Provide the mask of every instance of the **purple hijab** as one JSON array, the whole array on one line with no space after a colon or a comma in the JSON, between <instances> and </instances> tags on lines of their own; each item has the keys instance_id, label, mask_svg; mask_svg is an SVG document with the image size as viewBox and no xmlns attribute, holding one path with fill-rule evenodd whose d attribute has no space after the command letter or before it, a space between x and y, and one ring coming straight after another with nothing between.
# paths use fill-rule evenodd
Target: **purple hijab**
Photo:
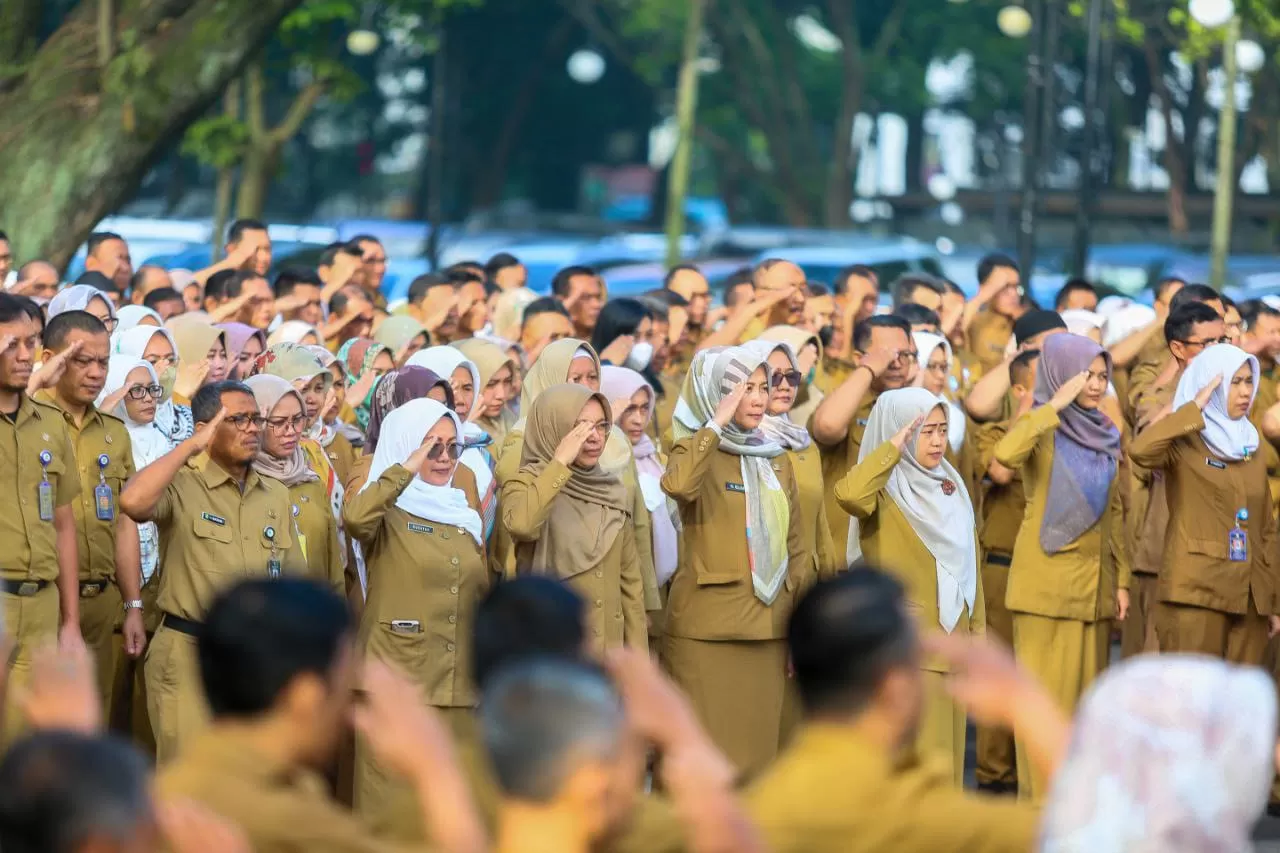
<instances>
[{"instance_id":1,"label":"purple hijab","mask_svg":"<svg viewBox=\"0 0 1280 853\"><path fill-rule=\"evenodd\" d=\"M1053 462L1045 511L1040 532L1040 543L1046 553L1054 554L1076 540L1098 522L1106 508L1120 453L1120 433L1110 419L1099 409L1085 409L1073 402L1059 414L1060 422L1055 434ZM1093 360L1100 355L1105 359L1109 376L1112 368L1110 355L1091 339L1068 333L1047 336L1041 345L1041 354L1033 399L1037 406L1046 404L1066 381L1089 368Z\"/></svg>"},{"instance_id":2,"label":"purple hijab","mask_svg":"<svg viewBox=\"0 0 1280 853\"><path fill-rule=\"evenodd\" d=\"M216 328L223 330L228 360L233 371L236 366L240 355L248 340L256 336L260 341L264 352L267 348L267 337L261 330L243 323L231 322L217 324ZM245 377L235 377L243 381Z\"/></svg>"},{"instance_id":3,"label":"purple hijab","mask_svg":"<svg viewBox=\"0 0 1280 853\"><path fill-rule=\"evenodd\" d=\"M428 369L416 366L407 366L387 373L377 381L372 394L373 398L364 452L372 455L379 439L381 426L388 414L411 400L425 398L430 391L437 386L444 388L446 399L445 404L452 410L454 405L452 389L449 382Z\"/></svg>"}]
</instances>

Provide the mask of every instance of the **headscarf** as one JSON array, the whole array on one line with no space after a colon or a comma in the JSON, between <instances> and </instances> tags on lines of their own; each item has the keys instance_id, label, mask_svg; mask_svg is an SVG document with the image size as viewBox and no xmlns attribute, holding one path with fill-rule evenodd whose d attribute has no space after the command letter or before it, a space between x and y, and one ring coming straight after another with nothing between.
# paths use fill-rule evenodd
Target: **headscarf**
<instances>
[{"instance_id":1,"label":"headscarf","mask_svg":"<svg viewBox=\"0 0 1280 853\"><path fill-rule=\"evenodd\" d=\"M434 400L421 398L411 400L387 415L382 424L381 437L375 450L368 477L361 491L368 489L393 465L403 465L417 448L421 446L429 430L442 418L449 418L460 432L461 423L453 410ZM395 501L396 507L418 518L464 528L479 545L484 542L480 516L468 503L464 492L452 485L438 486L428 484L413 471L414 477Z\"/></svg>"},{"instance_id":2,"label":"headscarf","mask_svg":"<svg viewBox=\"0 0 1280 853\"><path fill-rule=\"evenodd\" d=\"M1156 315L1155 310L1147 306L1135 303L1121 307L1106 315L1103 326L1103 345L1109 348L1138 331L1148 326L1155 320Z\"/></svg>"},{"instance_id":3,"label":"headscarf","mask_svg":"<svg viewBox=\"0 0 1280 853\"><path fill-rule=\"evenodd\" d=\"M1221 459L1235 461L1245 459L1256 451L1260 443L1258 431L1246 414L1238 419L1231 418L1227 410L1227 397L1235 374L1246 362L1251 366L1254 390L1250 403L1250 409L1257 396L1260 368L1256 358L1233 345L1224 343L1207 347L1187 365L1175 391L1173 407L1177 409L1194 400L1201 390L1216 377L1221 377L1221 384L1213 392L1203 411L1205 426L1199 433L1212 453Z\"/></svg>"},{"instance_id":4,"label":"headscarf","mask_svg":"<svg viewBox=\"0 0 1280 853\"><path fill-rule=\"evenodd\" d=\"M519 340L525 309L540 297L529 288L516 288L502 292L495 300L492 317L492 327L495 334L509 340Z\"/></svg>"},{"instance_id":5,"label":"headscarf","mask_svg":"<svg viewBox=\"0 0 1280 853\"><path fill-rule=\"evenodd\" d=\"M128 304L121 307L115 316L118 322L113 334L119 334L141 324L143 320L149 318L154 321L154 325L158 327L164 325L161 315L153 309L139 305Z\"/></svg>"},{"instance_id":6,"label":"headscarf","mask_svg":"<svg viewBox=\"0 0 1280 853\"><path fill-rule=\"evenodd\" d=\"M194 430L194 424L189 407L176 405L172 400L171 385L157 405L154 423L173 445L191 436ZM150 341L157 334L164 336L173 348L176 361L168 370L176 370L179 358L177 343L172 332L166 328L160 327L138 326L119 335L114 339L114 352L141 360ZM160 385L165 383L159 379Z\"/></svg>"},{"instance_id":7,"label":"headscarf","mask_svg":"<svg viewBox=\"0 0 1280 853\"><path fill-rule=\"evenodd\" d=\"M301 344L303 338L310 334L318 341L323 341L323 335L311 324L297 320L289 320L281 323L267 338L267 346L283 343Z\"/></svg>"},{"instance_id":8,"label":"headscarf","mask_svg":"<svg viewBox=\"0 0 1280 853\"><path fill-rule=\"evenodd\" d=\"M1038 851L1045 853L1244 853L1252 850L1251 830L1265 809L1275 768L1276 688L1263 672L1199 655L1167 655L1134 657L1104 671L1080 704L1067 756L1053 780L1042 823Z\"/></svg>"},{"instance_id":9,"label":"headscarf","mask_svg":"<svg viewBox=\"0 0 1280 853\"><path fill-rule=\"evenodd\" d=\"M253 375L265 374L280 377L291 383L299 382L305 385L309 383L317 376L323 375L327 378L326 387L332 382L332 375L308 345L285 342L272 345L255 360L253 368Z\"/></svg>"},{"instance_id":10,"label":"headscarf","mask_svg":"<svg viewBox=\"0 0 1280 853\"><path fill-rule=\"evenodd\" d=\"M942 628L949 633L954 630L966 607L973 613L977 587L977 559L976 524L972 504L963 481L956 469L944 458L937 468L930 470L921 465L913 455L920 432L919 428L912 433L903 449L901 459L890 474L885 490L935 560L939 620ZM857 461L861 463L915 419L941 406L949 418L953 416L946 400L922 388L913 387L886 391L878 397L869 418ZM944 484L949 483L954 487L949 495Z\"/></svg>"},{"instance_id":11,"label":"headscarf","mask_svg":"<svg viewBox=\"0 0 1280 853\"><path fill-rule=\"evenodd\" d=\"M216 328L223 329L228 360L232 367L236 364L248 341L257 336L264 352L268 347L267 339L261 330L247 324L235 322L217 324Z\"/></svg>"},{"instance_id":12,"label":"headscarf","mask_svg":"<svg viewBox=\"0 0 1280 853\"><path fill-rule=\"evenodd\" d=\"M790 346L798 361L805 346L812 343L816 348L816 358L813 366L802 382L802 387L797 390L796 400L789 414L792 421L801 424L807 424L810 417L824 398L824 393L819 389L817 380L822 374L824 348L818 334L793 326L777 325L766 329L759 337L764 340L784 343Z\"/></svg>"},{"instance_id":13,"label":"headscarf","mask_svg":"<svg viewBox=\"0 0 1280 853\"><path fill-rule=\"evenodd\" d=\"M319 480L319 475L311 469L302 446L301 437L290 457L282 459L269 454L265 448L265 441L260 442L258 453L252 464L253 468L262 476L277 480L290 487L306 482ZM285 396L293 395L306 414L301 395L288 380L273 375L257 374L243 381L252 391L262 416L269 418Z\"/></svg>"},{"instance_id":14,"label":"headscarf","mask_svg":"<svg viewBox=\"0 0 1280 853\"><path fill-rule=\"evenodd\" d=\"M171 318L167 325L175 344L177 354L183 363L192 364L206 359L210 350L220 338L225 342L225 331L199 318L194 318L189 313Z\"/></svg>"},{"instance_id":15,"label":"headscarf","mask_svg":"<svg viewBox=\"0 0 1280 853\"><path fill-rule=\"evenodd\" d=\"M732 421L719 433L719 450L740 457L740 466L746 498L745 528L754 591L757 598L767 605L775 600L787 575L790 506L769 460L784 453L782 446L766 436L761 429L746 431ZM695 355L673 414L672 429L676 440L690 436L712 422L719 403L736 385L750 377L758 367L763 367L767 383L770 373L767 362L757 354L740 346L702 350Z\"/></svg>"},{"instance_id":16,"label":"headscarf","mask_svg":"<svg viewBox=\"0 0 1280 853\"><path fill-rule=\"evenodd\" d=\"M108 293L88 284L74 284L63 289L53 296L47 307L47 318L51 319L61 313L78 310L82 311L86 310L89 303L95 298L101 299L106 305L109 317L115 318L117 313Z\"/></svg>"},{"instance_id":17,"label":"headscarf","mask_svg":"<svg viewBox=\"0 0 1280 853\"><path fill-rule=\"evenodd\" d=\"M373 335L374 339L388 348L394 357L417 336L422 335L430 342L430 335L420 321L409 315L393 315L387 317L382 321Z\"/></svg>"},{"instance_id":18,"label":"headscarf","mask_svg":"<svg viewBox=\"0 0 1280 853\"><path fill-rule=\"evenodd\" d=\"M388 351L386 347L370 338L352 338L342 345L337 354L337 358L343 365L351 382L356 382L371 368L381 352ZM374 389L371 387L364 400L348 400L356 414L358 424L363 429L367 428Z\"/></svg>"},{"instance_id":19,"label":"headscarf","mask_svg":"<svg viewBox=\"0 0 1280 853\"><path fill-rule=\"evenodd\" d=\"M804 425L796 423L791 417L789 412L778 415L769 414L767 411L759 429L770 439L790 451L803 451L811 445L812 439ZM778 351L785 353L793 370L800 371L800 366L795 352L789 344L761 337L745 343L743 347L766 361L773 352ZM799 386L795 391L797 400L800 390Z\"/></svg>"},{"instance_id":20,"label":"headscarf","mask_svg":"<svg viewBox=\"0 0 1280 853\"><path fill-rule=\"evenodd\" d=\"M1120 437L1118 429L1100 409L1086 410L1073 401L1059 416L1060 423L1054 436L1054 456L1045 511L1040 532L1040 543L1045 553L1054 554L1077 539L1098 522L1106 508L1120 453ZM1094 359L1101 355L1105 360L1109 374L1111 367L1110 355L1091 339L1068 333L1048 336L1043 343L1034 392L1034 405L1045 405L1065 382L1088 368Z\"/></svg>"},{"instance_id":21,"label":"headscarf","mask_svg":"<svg viewBox=\"0 0 1280 853\"><path fill-rule=\"evenodd\" d=\"M323 447L329 447L337 435L342 435L355 447L361 447L365 441L365 434L360 428L343 420L339 417L330 424L319 418L311 428L309 436L317 441ZM345 366L332 352L322 345L306 345L307 349L315 355L323 367L327 370L336 364L345 379L348 375Z\"/></svg>"},{"instance_id":22,"label":"headscarf","mask_svg":"<svg viewBox=\"0 0 1280 853\"><path fill-rule=\"evenodd\" d=\"M630 517L633 504L619 476L597 464L586 470L571 464L569 478L552 501L541 533L534 546L531 564L520 568L562 579L567 579L592 569L607 555ZM610 405L604 396L580 385L563 383L547 389L533 400L527 412L528 418L522 446L521 470L540 474L552 460L560 443L573 428L585 406L593 398L601 404L607 421L612 422Z\"/></svg>"},{"instance_id":23,"label":"headscarf","mask_svg":"<svg viewBox=\"0 0 1280 853\"><path fill-rule=\"evenodd\" d=\"M439 345L425 348L414 353L405 364L426 368L452 384L452 373L459 367L465 367L471 375L474 394L471 407L478 405L483 390L478 367L459 350L449 345ZM482 430L472 424L472 429L467 430L467 443L470 444L473 434L479 441ZM470 412L458 414L460 419L466 419Z\"/></svg>"},{"instance_id":24,"label":"headscarf","mask_svg":"<svg viewBox=\"0 0 1280 853\"><path fill-rule=\"evenodd\" d=\"M922 388L925 374L925 368L933 352L941 346L944 350L947 362L947 373L950 380L950 372L954 357L951 344L945 337L927 332L912 332L912 338L918 352L918 369L913 385ZM966 429L966 417L964 409L955 402L943 395L948 407L948 442L953 453L959 453L963 445Z\"/></svg>"},{"instance_id":25,"label":"headscarf","mask_svg":"<svg viewBox=\"0 0 1280 853\"><path fill-rule=\"evenodd\" d=\"M453 410L453 393L449 382L426 368L415 366L406 366L383 375L375 385L368 430L366 435L365 454L373 454L379 440L382 424L387 415L411 400L425 398L432 389L438 386L444 389L446 397L446 405Z\"/></svg>"},{"instance_id":26,"label":"headscarf","mask_svg":"<svg viewBox=\"0 0 1280 853\"><path fill-rule=\"evenodd\" d=\"M516 362L500 347L488 341L475 338L471 338L452 344L478 369L479 383L476 389L476 405L481 405L484 389L497 373L505 366L511 366L513 381L516 377L515 373L519 368ZM506 435L515 419L505 405L499 417L493 418L482 415L473 418L474 422L491 437L495 445L500 447L505 440Z\"/></svg>"},{"instance_id":27,"label":"headscarf","mask_svg":"<svg viewBox=\"0 0 1280 853\"><path fill-rule=\"evenodd\" d=\"M673 576L678 564L678 509L661 489L660 480L666 469L649 434L645 432L632 446L637 472L638 484L652 521L654 563L659 585L663 585ZM643 388L648 390L650 402L650 421L653 417L656 395L650 384L640 373L628 368L605 364L601 372L601 393L609 400L630 400L637 391Z\"/></svg>"},{"instance_id":28,"label":"headscarf","mask_svg":"<svg viewBox=\"0 0 1280 853\"><path fill-rule=\"evenodd\" d=\"M1060 312L1061 317L1070 333L1087 337L1092 332L1097 330L1100 334L1104 324L1104 318L1098 313L1082 309L1070 309Z\"/></svg>"}]
</instances>

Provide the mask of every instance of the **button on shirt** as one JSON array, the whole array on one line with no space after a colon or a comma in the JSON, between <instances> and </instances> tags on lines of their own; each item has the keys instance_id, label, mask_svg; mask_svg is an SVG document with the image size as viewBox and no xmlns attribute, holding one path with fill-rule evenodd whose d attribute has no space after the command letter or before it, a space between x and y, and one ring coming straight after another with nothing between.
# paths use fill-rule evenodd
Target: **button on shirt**
<instances>
[{"instance_id":1,"label":"button on shirt","mask_svg":"<svg viewBox=\"0 0 1280 853\"><path fill-rule=\"evenodd\" d=\"M80 494L80 484L71 437L58 410L22 395L19 406L12 418L0 416L0 481L5 509L0 515L0 575L9 579L57 580L58 565L54 524L39 517L39 486L46 476L53 490L54 506L59 507L75 503ZM42 467L39 455L46 451L51 455L49 465Z\"/></svg>"}]
</instances>

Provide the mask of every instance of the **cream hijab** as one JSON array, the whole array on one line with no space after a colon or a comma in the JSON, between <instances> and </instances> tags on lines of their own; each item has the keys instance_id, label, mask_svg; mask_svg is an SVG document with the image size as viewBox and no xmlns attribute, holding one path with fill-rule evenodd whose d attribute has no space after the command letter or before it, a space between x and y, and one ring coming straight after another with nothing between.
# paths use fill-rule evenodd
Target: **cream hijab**
<instances>
[{"instance_id":1,"label":"cream hijab","mask_svg":"<svg viewBox=\"0 0 1280 853\"><path fill-rule=\"evenodd\" d=\"M481 405L484 389L497 373L505 366L510 366L514 378L519 365L498 346L490 342L472 337L453 344L478 371L479 381L475 390L476 396L476 406ZM474 422L490 435L496 447L501 447L516 417L505 405L501 414L495 418L481 416L474 418Z\"/></svg>"},{"instance_id":2,"label":"cream hijab","mask_svg":"<svg viewBox=\"0 0 1280 853\"><path fill-rule=\"evenodd\" d=\"M618 475L607 471L599 463L589 469L570 466L571 476L552 501L542 532L534 546L531 559L525 549L517 549L517 568L566 580L595 568L609 552L631 516L633 502ZM521 459L521 472L541 473L551 461L560 442L572 430L584 407L594 398L602 405L606 420L612 422L612 411L604 396L580 385L563 383L544 390L529 406Z\"/></svg>"},{"instance_id":3,"label":"cream hijab","mask_svg":"<svg viewBox=\"0 0 1280 853\"><path fill-rule=\"evenodd\" d=\"M302 435L289 458L279 458L267 453L264 440L260 442L258 453L252 465L260 475L277 480L290 487L306 482L320 480L319 475L311 469L302 446ZM275 409L286 396L294 395L305 415L305 407L301 395L287 379L267 374L258 374L245 379L243 383L251 389L263 417L270 418Z\"/></svg>"},{"instance_id":4,"label":"cream hijab","mask_svg":"<svg viewBox=\"0 0 1280 853\"><path fill-rule=\"evenodd\" d=\"M194 364L207 358L209 351L218 339L223 339L225 344L225 332L202 319L189 317L191 315L180 315L170 319L167 326L175 345L178 356L183 364Z\"/></svg>"},{"instance_id":5,"label":"cream hijab","mask_svg":"<svg viewBox=\"0 0 1280 853\"><path fill-rule=\"evenodd\" d=\"M966 608L973 614L977 588L977 558L976 525L973 508L963 481L945 457L935 470L926 469L915 460L913 453L919 434L918 428L909 438L900 460L890 475L885 490L934 558L936 565L938 609L941 627L949 633L954 630ZM859 454L859 464L915 419L941 406L951 416L946 401L922 388L904 388L884 392L877 400L871 412ZM850 549L858 542L858 554L849 556L851 562L861 556L857 519L851 524ZM943 487L948 480L955 487L949 495Z\"/></svg>"}]
</instances>

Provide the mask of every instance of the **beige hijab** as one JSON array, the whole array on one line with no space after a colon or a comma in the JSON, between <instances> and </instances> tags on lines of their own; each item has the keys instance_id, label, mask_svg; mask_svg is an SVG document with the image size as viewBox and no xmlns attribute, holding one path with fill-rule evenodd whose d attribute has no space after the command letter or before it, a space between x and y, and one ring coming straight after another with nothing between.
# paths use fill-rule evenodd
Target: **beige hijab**
<instances>
[{"instance_id":1,"label":"beige hijab","mask_svg":"<svg viewBox=\"0 0 1280 853\"><path fill-rule=\"evenodd\" d=\"M479 374L479 387L475 389L477 406L487 385L503 366L510 365L514 376L519 367L511 357L495 344L476 338L470 338L455 343L452 345L477 367ZM495 418L481 416L474 419L476 424L491 436L494 446L500 448L515 421L515 415L504 406L501 414Z\"/></svg>"},{"instance_id":2,"label":"beige hijab","mask_svg":"<svg viewBox=\"0 0 1280 853\"><path fill-rule=\"evenodd\" d=\"M225 331L201 319L181 315L170 319L167 325L174 341L177 354L183 364L192 364L204 360L216 341L221 338L225 341Z\"/></svg>"},{"instance_id":3,"label":"beige hijab","mask_svg":"<svg viewBox=\"0 0 1280 853\"><path fill-rule=\"evenodd\" d=\"M596 567L612 547L630 517L633 503L617 473L610 473L599 463L588 470L571 465L571 476L554 499L542 532L530 553L528 548L517 549L517 570L567 579ZM560 442L573 428L586 404L593 398L601 403L607 420L612 421L611 408L604 396L580 385L562 383L545 390L530 405L521 458L521 471L541 473L551 461Z\"/></svg>"}]
</instances>

